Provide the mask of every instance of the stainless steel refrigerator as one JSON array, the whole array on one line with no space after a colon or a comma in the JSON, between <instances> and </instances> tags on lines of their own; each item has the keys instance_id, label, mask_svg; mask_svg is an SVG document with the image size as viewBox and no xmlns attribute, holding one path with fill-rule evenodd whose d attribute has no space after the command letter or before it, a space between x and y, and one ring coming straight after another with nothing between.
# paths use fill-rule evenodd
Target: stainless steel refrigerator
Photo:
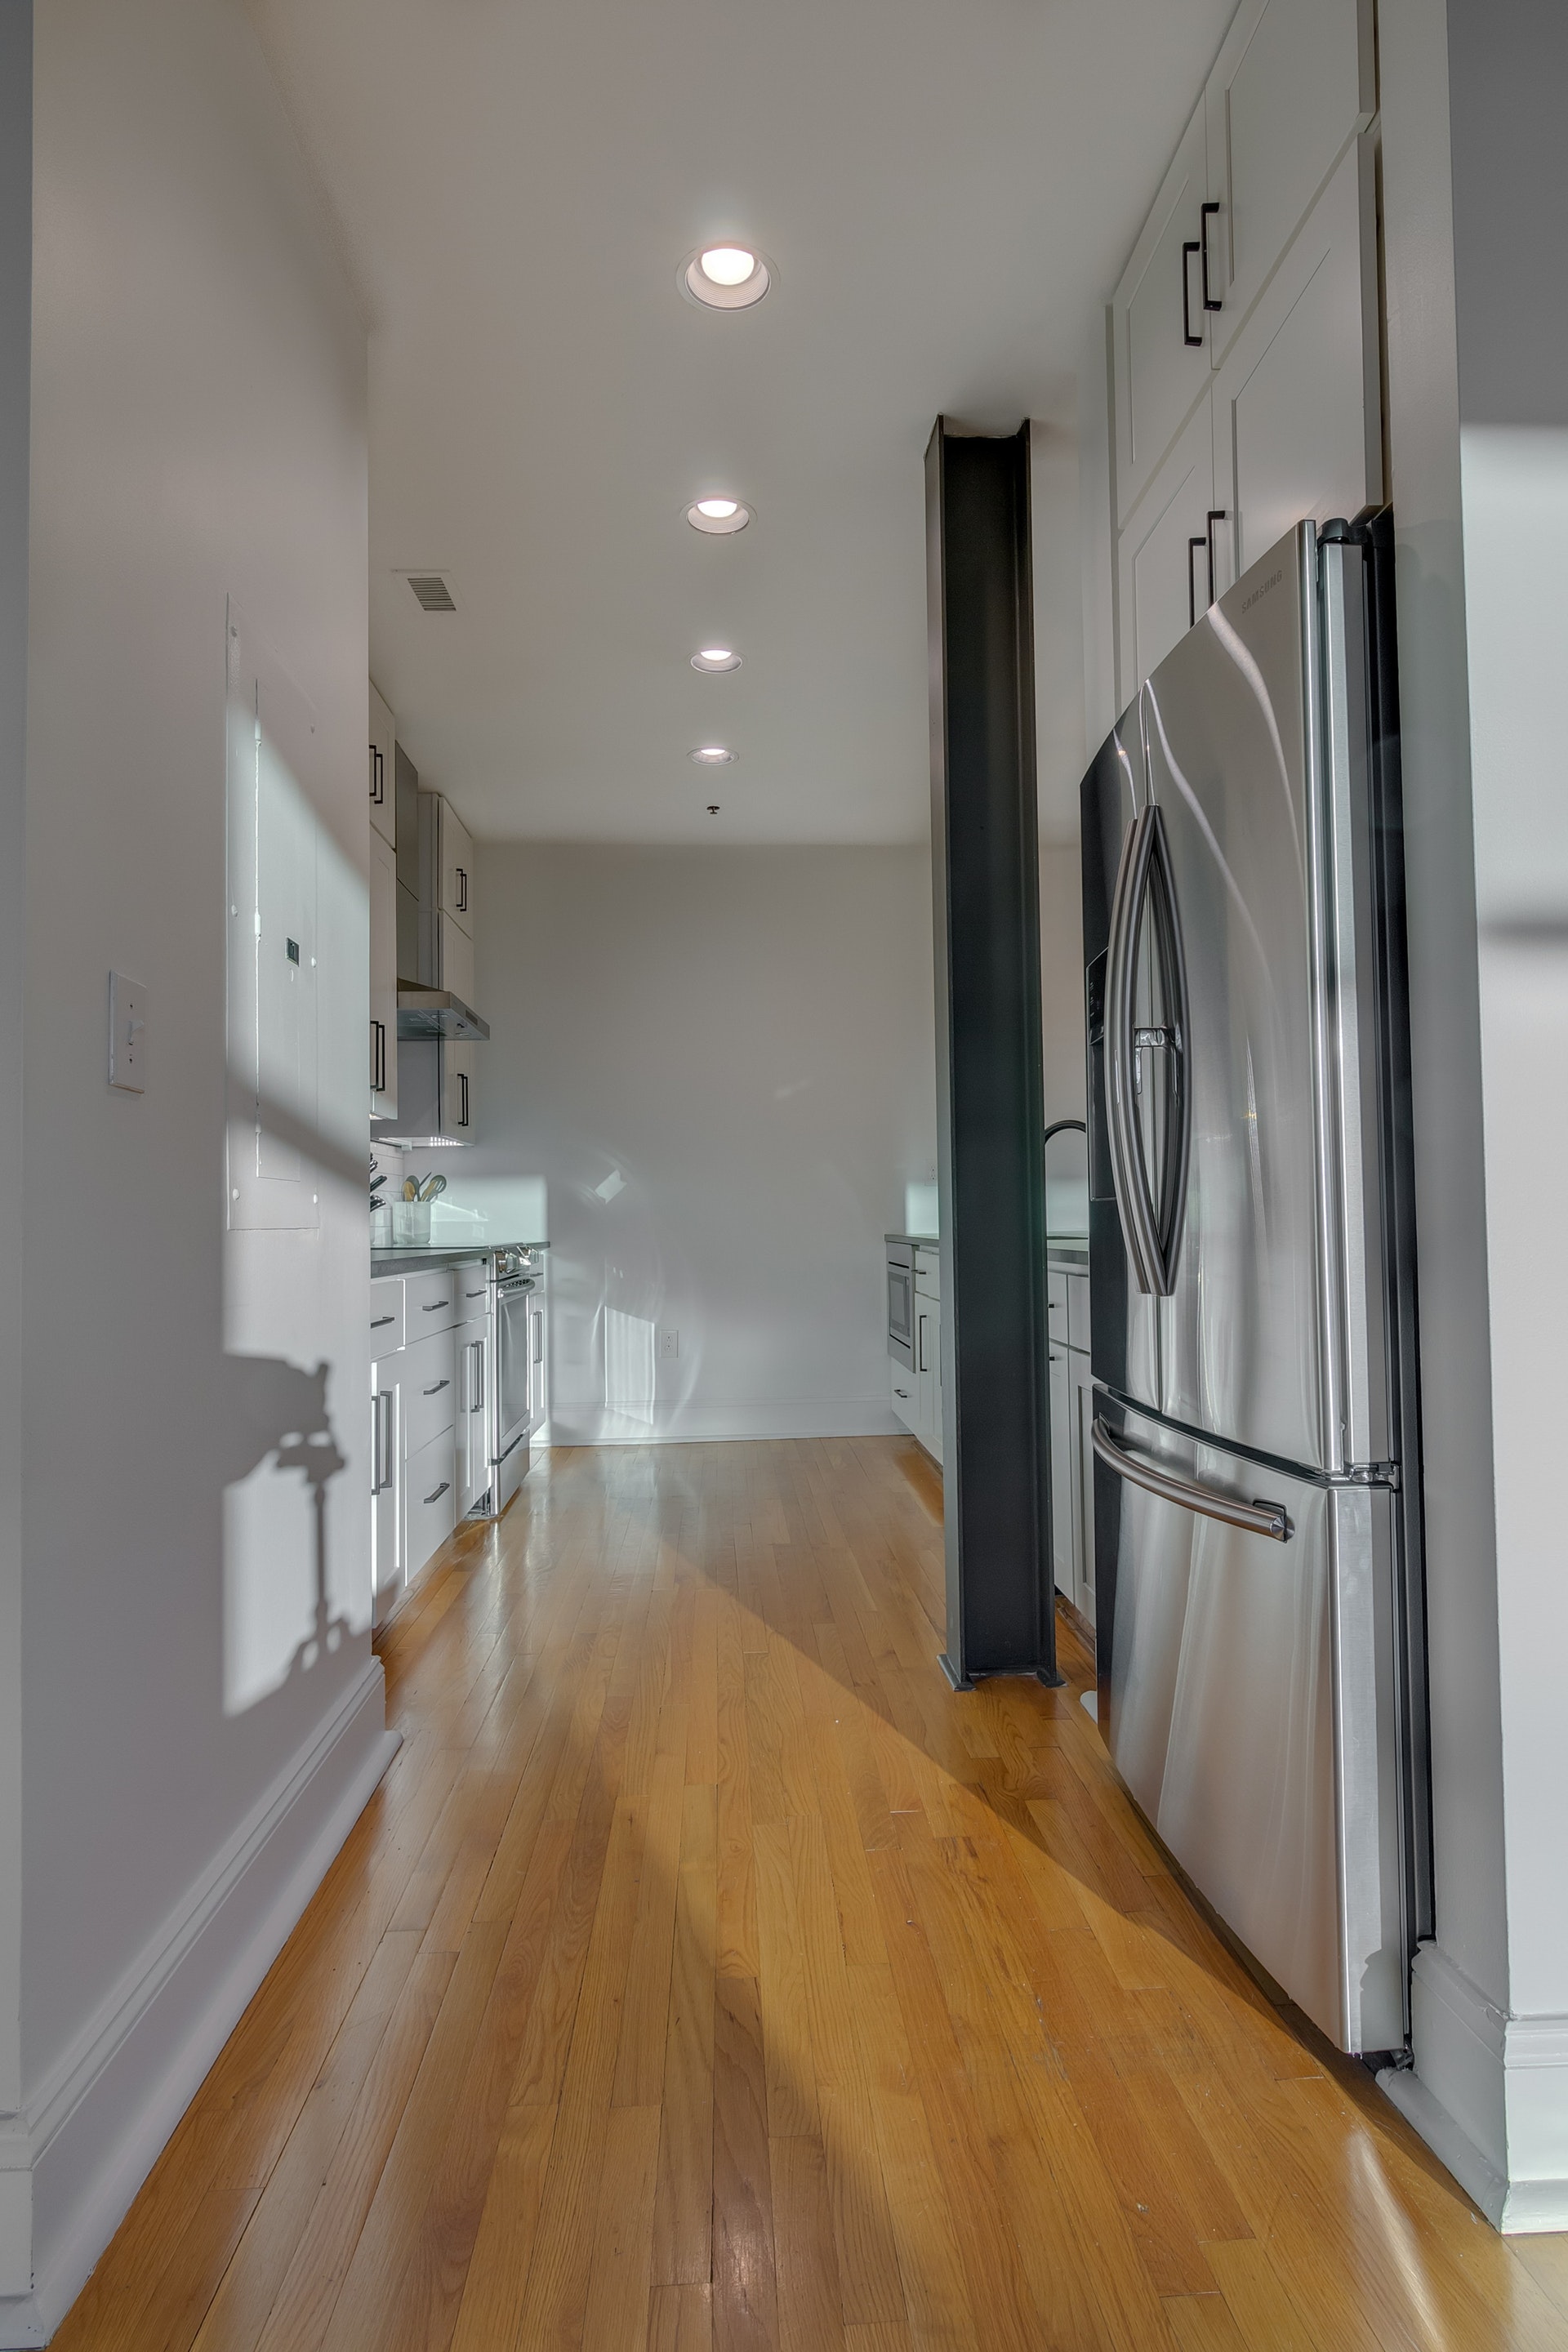
<instances>
[{"instance_id":1,"label":"stainless steel refrigerator","mask_svg":"<svg viewBox=\"0 0 1568 2352\"><path fill-rule=\"evenodd\" d=\"M1086 982L1089 1042L1090 1251L1100 1718L1120 1774L1184 1872L1263 1969L1342 2049L1398 2052L1407 2042L1408 1958L1430 1913L1419 1508L1419 1449L1391 545L1384 523L1300 525L1210 608L1142 688L1082 784Z\"/></svg>"}]
</instances>

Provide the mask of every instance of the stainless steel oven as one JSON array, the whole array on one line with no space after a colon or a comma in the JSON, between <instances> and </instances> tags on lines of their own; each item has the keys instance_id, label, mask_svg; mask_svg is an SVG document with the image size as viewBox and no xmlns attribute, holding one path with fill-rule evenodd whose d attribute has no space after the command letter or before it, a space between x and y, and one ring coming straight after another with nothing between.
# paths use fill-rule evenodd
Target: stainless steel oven
<instances>
[{"instance_id":1,"label":"stainless steel oven","mask_svg":"<svg viewBox=\"0 0 1568 2352\"><path fill-rule=\"evenodd\" d=\"M914 1370L914 1246L905 1240L889 1238L887 1245L888 1353L908 1370Z\"/></svg>"}]
</instances>

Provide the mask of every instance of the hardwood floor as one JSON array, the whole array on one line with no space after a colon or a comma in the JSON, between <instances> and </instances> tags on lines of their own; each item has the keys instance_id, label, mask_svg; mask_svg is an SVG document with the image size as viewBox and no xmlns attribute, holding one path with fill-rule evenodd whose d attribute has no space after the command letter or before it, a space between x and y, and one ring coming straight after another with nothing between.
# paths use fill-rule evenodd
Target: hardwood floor
<instances>
[{"instance_id":1,"label":"hardwood floor","mask_svg":"<svg viewBox=\"0 0 1568 2352\"><path fill-rule=\"evenodd\" d=\"M1090 1677L1081 1643L1063 1633L1068 1690L1004 1681L955 1698L941 1675L941 1493L910 1440L557 1452L496 1529L462 1532L426 1574L382 1644L403 1749L55 2341L68 2352L635 2352L906 2351L1432 2352L1568 2346L1568 2240L1499 2240L1357 2069L1268 2004L1188 1902L1117 1783L1079 1695Z\"/></svg>"}]
</instances>

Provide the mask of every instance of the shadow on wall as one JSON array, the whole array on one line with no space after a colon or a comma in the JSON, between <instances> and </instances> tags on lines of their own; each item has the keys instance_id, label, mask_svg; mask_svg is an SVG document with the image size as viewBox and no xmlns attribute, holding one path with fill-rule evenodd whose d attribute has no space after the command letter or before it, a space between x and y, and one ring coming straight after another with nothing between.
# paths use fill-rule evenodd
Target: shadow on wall
<instances>
[{"instance_id":1,"label":"shadow on wall","mask_svg":"<svg viewBox=\"0 0 1568 2352\"><path fill-rule=\"evenodd\" d=\"M228 1497L245 1488L269 1459L273 1471L286 1478L298 1470L304 1480L277 1515L299 1522L295 1503L305 1500L311 1530L313 1598L310 1626L295 1645L282 1680L287 1681L312 1668L323 1655L335 1653L353 1629L347 1615L331 1611L329 1600L327 1488L349 1463L338 1445L326 1401L331 1367L323 1361L309 1371L282 1360L226 1355L222 1360L225 1385L223 1423L232 1442L221 1469L227 1517ZM226 1694L243 1685L243 1674L231 1675L226 1659ZM285 1554L298 1559L298 1536Z\"/></svg>"},{"instance_id":2,"label":"shadow on wall","mask_svg":"<svg viewBox=\"0 0 1568 2352\"><path fill-rule=\"evenodd\" d=\"M344 1334L355 1314L354 1285L369 1269L353 1247L363 1228L367 1176L363 1008L369 941L367 882L322 820L334 797L312 709L230 604L226 630L226 1118L219 1475L222 1496L224 1713L235 1717L292 1683L367 1632L371 1616L367 1373L362 1442L342 1440L329 1403L334 1367L321 1353L323 1337Z\"/></svg>"}]
</instances>

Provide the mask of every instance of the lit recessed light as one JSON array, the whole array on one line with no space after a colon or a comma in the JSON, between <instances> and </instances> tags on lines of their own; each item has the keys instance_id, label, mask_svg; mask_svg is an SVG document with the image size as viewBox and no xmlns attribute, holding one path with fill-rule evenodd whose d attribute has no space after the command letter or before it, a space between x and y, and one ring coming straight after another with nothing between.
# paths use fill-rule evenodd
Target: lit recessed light
<instances>
[{"instance_id":1,"label":"lit recessed light","mask_svg":"<svg viewBox=\"0 0 1568 2352\"><path fill-rule=\"evenodd\" d=\"M720 242L699 249L683 259L678 274L678 284L688 298L708 308L731 310L753 306L768 292L776 273L763 257L751 247Z\"/></svg>"},{"instance_id":2,"label":"lit recessed light","mask_svg":"<svg viewBox=\"0 0 1568 2352\"><path fill-rule=\"evenodd\" d=\"M742 667L742 657L738 652L725 647L710 647L700 650L691 656L691 667L700 672L711 673L731 672Z\"/></svg>"},{"instance_id":3,"label":"lit recessed light","mask_svg":"<svg viewBox=\"0 0 1568 2352\"><path fill-rule=\"evenodd\" d=\"M693 528L709 535L730 535L743 530L752 519L752 510L744 504L729 496L712 495L696 501L686 509L686 518Z\"/></svg>"},{"instance_id":4,"label":"lit recessed light","mask_svg":"<svg viewBox=\"0 0 1568 2352\"><path fill-rule=\"evenodd\" d=\"M694 762L709 766L733 763L737 755L732 751L723 746L706 746L692 750L689 755Z\"/></svg>"}]
</instances>

